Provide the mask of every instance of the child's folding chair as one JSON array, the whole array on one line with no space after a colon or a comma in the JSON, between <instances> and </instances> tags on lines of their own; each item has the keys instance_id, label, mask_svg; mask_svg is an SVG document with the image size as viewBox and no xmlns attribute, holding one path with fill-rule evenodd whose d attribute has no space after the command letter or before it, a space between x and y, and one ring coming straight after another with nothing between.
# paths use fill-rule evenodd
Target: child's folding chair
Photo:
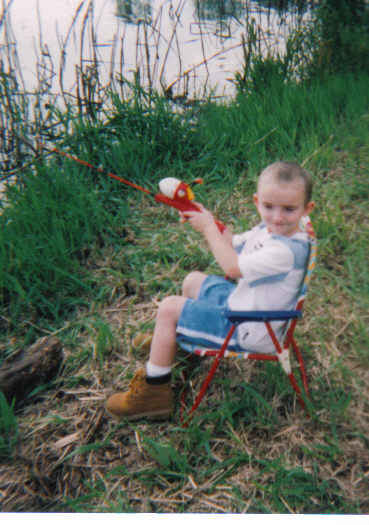
<instances>
[{"instance_id":1,"label":"child's folding chair","mask_svg":"<svg viewBox=\"0 0 369 525\"><path fill-rule=\"evenodd\" d=\"M214 361L208 374L202 385L194 402L186 417L181 413L182 422L186 425L189 419L201 402L222 358L239 358L279 362L283 370L287 375L302 407L305 408L303 396L292 370L290 359L290 351L292 347L298 362L304 392L308 396L308 385L306 371L302 355L294 337L294 332L298 321L302 316L302 310L308 287L315 265L317 253L317 242L313 227L309 217L304 217L301 222L301 228L305 230L309 237L310 245L310 252L305 275L296 304L295 309L290 311L227 311L226 314L232 325L220 349L192 348L185 343L178 343L183 349L201 357L214 356ZM227 350L228 344L237 326L247 321L254 322L264 322L275 347L274 353L254 353L245 351L237 352ZM286 321L281 340L277 338L271 325L271 321ZM182 413L184 408L184 396L182 402Z\"/></svg>"}]
</instances>

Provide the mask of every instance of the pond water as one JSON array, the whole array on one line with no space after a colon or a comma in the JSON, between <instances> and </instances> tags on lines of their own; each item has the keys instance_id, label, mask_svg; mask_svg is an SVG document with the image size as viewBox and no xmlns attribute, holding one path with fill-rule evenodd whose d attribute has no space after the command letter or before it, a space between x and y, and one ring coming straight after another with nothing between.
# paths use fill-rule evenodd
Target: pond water
<instances>
[{"instance_id":1,"label":"pond water","mask_svg":"<svg viewBox=\"0 0 369 525\"><path fill-rule=\"evenodd\" d=\"M267 2L254 2L230 0L179 0L175 1L151 0L8 0L7 33L0 21L0 54L11 48L17 51L24 87L30 91L39 89L41 81L56 91L75 92L82 74L92 74L89 65L98 63L98 80L104 85L123 77L131 80L140 75L140 82L164 90L170 89L179 94L200 94L211 89L215 95L229 95L235 90L232 81L235 71L241 71L243 62L242 35L247 39L247 25L252 23L259 36L263 48L272 52L283 49L285 37L290 27L299 17L290 10L278 11L269 7Z\"/></svg>"}]
</instances>

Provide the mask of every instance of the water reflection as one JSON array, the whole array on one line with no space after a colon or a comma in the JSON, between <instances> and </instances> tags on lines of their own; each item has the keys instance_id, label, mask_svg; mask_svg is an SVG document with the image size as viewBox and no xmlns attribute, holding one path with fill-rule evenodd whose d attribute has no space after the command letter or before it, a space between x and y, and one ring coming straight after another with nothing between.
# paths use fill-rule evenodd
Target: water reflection
<instances>
[{"instance_id":1,"label":"water reflection","mask_svg":"<svg viewBox=\"0 0 369 525\"><path fill-rule=\"evenodd\" d=\"M225 22L233 19L242 24L244 19L255 9L255 5L267 11L274 10L280 14L289 11L296 11L301 14L307 10L311 2L304 0L257 0L252 2L247 0L194 0L195 16L198 21L214 21L221 25ZM151 23L153 10L152 1L148 0L116 0L116 15L127 23L136 24L143 22L147 23ZM174 9L172 4L170 1L170 8Z\"/></svg>"},{"instance_id":2,"label":"water reflection","mask_svg":"<svg viewBox=\"0 0 369 525\"><path fill-rule=\"evenodd\" d=\"M267 9L273 9L280 13L294 10L301 14L307 11L307 10L314 1L298 0L257 0L256 3L263 7Z\"/></svg>"},{"instance_id":3,"label":"water reflection","mask_svg":"<svg viewBox=\"0 0 369 525\"><path fill-rule=\"evenodd\" d=\"M195 0L196 14L199 20L209 20L224 21L229 18L233 18L240 20L247 10L249 2L230 0Z\"/></svg>"},{"instance_id":4,"label":"water reflection","mask_svg":"<svg viewBox=\"0 0 369 525\"><path fill-rule=\"evenodd\" d=\"M143 22L150 24L152 21L152 9L151 2L146 0L142 1L138 0L116 0L116 16L122 19L125 23L136 24Z\"/></svg>"},{"instance_id":5,"label":"water reflection","mask_svg":"<svg viewBox=\"0 0 369 525\"><path fill-rule=\"evenodd\" d=\"M310 2L230 0L67 0L53 0L53 9L50 11L50 0L8 0L9 7L7 17L0 15L0 63L9 64L8 70L16 72L18 85L25 86L25 90L43 94L47 90L59 94L70 94L78 100L88 92L96 98L104 86L120 91L124 97L130 83L139 80L143 86L182 96L189 94L202 96L210 88L217 97L234 93L233 79L244 63L244 46L250 36L250 27L260 43L261 52L283 52L285 37L297 19L291 15L291 7Z\"/></svg>"},{"instance_id":6,"label":"water reflection","mask_svg":"<svg viewBox=\"0 0 369 525\"><path fill-rule=\"evenodd\" d=\"M225 40L234 38L240 31L247 29L249 22L256 18L263 16L269 21L274 14L280 17L281 24L293 13L300 16L305 13L312 1L300 0L295 1L289 0L182 0L175 1L150 0L116 0L116 16L125 23L131 25L145 24L149 26L155 25L155 20L162 15L163 8L168 10L171 20L181 17L184 11L192 13L192 19L189 25L189 32L191 36L203 38L205 36L217 38L220 44ZM181 27L183 23L181 18Z\"/></svg>"}]
</instances>

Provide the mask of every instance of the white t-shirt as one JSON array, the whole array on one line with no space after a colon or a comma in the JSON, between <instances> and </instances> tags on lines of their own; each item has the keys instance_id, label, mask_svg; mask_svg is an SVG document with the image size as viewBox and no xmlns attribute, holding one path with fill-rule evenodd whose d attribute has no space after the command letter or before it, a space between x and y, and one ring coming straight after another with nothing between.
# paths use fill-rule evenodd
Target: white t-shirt
<instances>
[{"instance_id":1,"label":"white t-shirt","mask_svg":"<svg viewBox=\"0 0 369 525\"><path fill-rule=\"evenodd\" d=\"M289 238L269 233L266 226L262 223L249 231L242 234L234 235L232 242L239 255L238 261L242 276L228 300L228 305L231 310L242 310L246 311L263 310L292 310L295 306L305 272L309 253L309 244L308 235L303 232L298 232ZM242 348L257 352L274 352L275 348L263 322L247 322L239 325L238 331L238 342ZM282 335L285 322L272 322L271 324L278 338Z\"/></svg>"}]
</instances>

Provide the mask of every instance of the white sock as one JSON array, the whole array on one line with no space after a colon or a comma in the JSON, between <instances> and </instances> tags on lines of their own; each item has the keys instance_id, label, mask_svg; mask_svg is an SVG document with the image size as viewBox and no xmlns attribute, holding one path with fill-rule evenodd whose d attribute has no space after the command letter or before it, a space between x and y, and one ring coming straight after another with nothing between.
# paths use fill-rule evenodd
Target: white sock
<instances>
[{"instance_id":1,"label":"white sock","mask_svg":"<svg viewBox=\"0 0 369 525\"><path fill-rule=\"evenodd\" d=\"M146 364L146 372L148 377L158 377L169 374L172 370L172 366L159 366L154 364L149 361Z\"/></svg>"}]
</instances>

